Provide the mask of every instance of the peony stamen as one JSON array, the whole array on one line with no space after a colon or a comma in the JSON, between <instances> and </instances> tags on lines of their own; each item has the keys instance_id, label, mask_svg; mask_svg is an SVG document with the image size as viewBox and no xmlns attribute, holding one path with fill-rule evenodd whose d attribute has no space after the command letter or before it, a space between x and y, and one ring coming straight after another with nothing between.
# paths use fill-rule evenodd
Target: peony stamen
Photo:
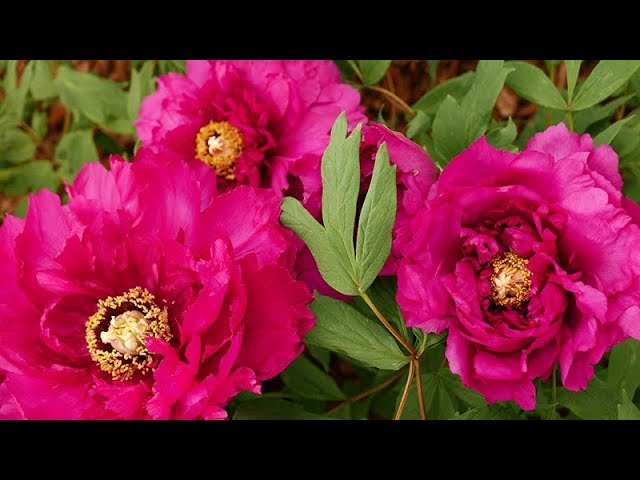
<instances>
[{"instance_id":1,"label":"peony stamen","mask_svg":"<svg viewBox=\"0 0 640 480\"><path fill-rule=\"evenodd\" d=\"M92 358L102 370L110 374L114 380L130 380L137 371L144 375L149 372L154 359L152 354L146 348L145 339L151 337L162 339L168 342L172 337L168 321L167 309L158 306L153 295L141 287L136 287L119 296L107 298L98 302L98 311L86 322L86 335L87 347Z\"/></svg>"},{"instance_id":2,"label":"peony stamen","mask_svg":"<svg viewBox=\"0 0 640 480\"><path fill-rule=\"evenodd\" d=\"M200 129L196 137L196 157L205 163L213 167L216 171L217 175L232 181L235 177L234 173L236 160L241 156L244 148L244 144L242 136L239 130L225 121L219 122L212 121Z\"/></svg>"},{"instance_id":3,"label":"peony stamen","mask_svg":"<svg viewBox=\"0 0 640 480\"><path fill-rule=\"evenodd\" d=\"M493 272L490 278L491 286L490 300L496 305L505 307L510 306L516 308L521 307L527 300L532 284L530 278L532 272L525 266L529 261L512 252L508 252L494 256L491 264Z\"/></svg>"}]
</instances>

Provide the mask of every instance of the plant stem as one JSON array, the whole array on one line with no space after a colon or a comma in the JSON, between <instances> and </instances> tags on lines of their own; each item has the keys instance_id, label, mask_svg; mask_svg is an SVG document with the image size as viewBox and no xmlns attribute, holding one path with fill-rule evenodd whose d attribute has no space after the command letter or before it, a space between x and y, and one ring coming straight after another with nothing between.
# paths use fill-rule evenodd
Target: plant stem
<instances>
[{"instance_id":1,"label":"plant stem","mask_svg":"<svg viewBox=\"0 0 640 480\"><path fill-rule=\"evenodd\" d=\"M398 371L393 375L381 383L371 388L345 400L333 408L328 411L327 414L331 414L344 406L358 401L383 389L401 377L404 373L409 367L408 365Z\"/></svg>"},{"instance_id":2,"label":"plant stem","mask_svg":"<svg viewBox=\"0 0 640 480\"><path fill-rule=\"evenodd\" d=\"M619 108L616 113L615 118L616 121L620 121L623 118L626 106L626 102L619 107ZM628 94L628 87L629 83L627 82L625 85L623 96Z\"/></svg>"},{"instance_id":3,"label":"plant stem","mask_svg":"<svg viewBox=\"0 0 640 480\"><path fill-rule=\"evenodd\" d=\"M401 417L407 402L409 392L413 379L414 375L415 365L414 361L409 362L409 371L407 380L397 411L395 415L394 420L400 420Z\"/></svg>"},{"instance_id":4,"label":"plant stem","mask_svg":"<svg viewBox=\"0 0 640 480\"><path fill-rule=\"evenodd\" d=\"M414 358L418 358L418 353L393 327L377 308L365 291L359 294L371 309L376 316L383 324L387 329L394 337L399 342L407 349Z\"/></svg>"},{"instance_id":5,"label":"plant stem","mask_svg":"<svg viewBox=\"0 0 640 480\"><path fill-rule=\"evenodd\" d=\"M572 134L574 129L573 124L573 115L571 110L570 107L567 113L568 113L568 117L569 129Z\"/></svg>"},{"instance_id":6,"label":"plant stem","mask_svg":"<svg viewBox=\"0 0 640 480\"><path fill-rule=\"evenodd\" d=\"M385 96L390 100L394 102L403 111L411 116L416 116L416 112L403 100L394 93L380 86L376 85L372 85L370 86L366 86L364 87L377 92Z\"/></svg>"},{"instance_id":7,"label":"plant stem","mask_svg":"<svg viewBox=\"0 0 640 480\"><path fill-rule=\"evenodd\" d=\"M418 398L420 413L422 420L427 420L426 406L425 406L423 389L422 384L420 369L420 359L416 359L412 361L415 363L415 369L416 383Z\"/></svg>"}]
</instances>

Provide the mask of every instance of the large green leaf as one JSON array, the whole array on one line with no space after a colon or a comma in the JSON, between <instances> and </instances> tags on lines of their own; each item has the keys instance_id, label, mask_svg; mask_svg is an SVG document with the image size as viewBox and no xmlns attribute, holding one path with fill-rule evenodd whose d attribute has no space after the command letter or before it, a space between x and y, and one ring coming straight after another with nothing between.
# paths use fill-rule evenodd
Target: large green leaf
<instances>
[{"instance_id":1,"label":"large green leaf","mask_svg":"<svg viewBox=\"0 0 640 480\"><path fill-rule=\"evenodd\" d=\"M128 116L127 107L127 94L123 91L122 86L114 82L94 75L90 73L82 73L64 65L60 65L54 83L65 106L73 112L78 112L107 130L124 134L133 133L134 129Z\"/></svg>"},{"instance_id":2,"label":"large green leaf","mask_svg":"<svg viewBox=\"0 0 640 480\"><path fill-rule=\"evenodd\" d=\"M617 345L612 349L609 356L608 373L607 383L615 388L625 389L632 399L640 383L640 342L634 339L629 339L624 342Z\"/></svg>"},{"instance_id":3,"label":"large green leaf","mask_svg":"<svg viewBox=\"0 0 640 480\"><path fill-rule=\"evenodd\" d=\"M610 144L613 140L618 134L626 123L633 119L633 116L629 116L611 125L599 134L593 139L595 146L599 146L605 144Z\"/></svg>"},{"instance_id":4,"label":"large green leaf","mask_svg":"<svg viewBox=\"0 0 640 480\"><path fill-rule=\"evenodd\" d=\"M485 405L487 406L473 408L462 414L454 416L452 420L523 420L526 419L515 410L515 409L508 405L500 404Z\"/></svg>"},{"instance_id":5,"label":"large green leaf","mask_svg":"<svg viewBox=\"0 0 640 480\"><path fill-rule=\"evenodd\" d=\"M621 403L617 405L618 416L617 419L620 420L640 420L640 411L636 405L630 400L627 394L626 390L622 389L622 399Z\"/></svg>"},{"instance_id":6,"label":"large green leaf","mask_svg":"<svg viewBox=\"0 0 640 480\"><path fill-rule=\"evenodd\" d=\"M140 70L132 70L130 86L127 99L127 110L130 121L135 121L138 117L138 113L142 101L145 97L153 92L155 88L155 80L153 75L154 69L154 65L153 61L149 60L145 62Z\"/></svg>"},{"instance_id":7,"label":"large green leaf","mask_svg":"<svg viewBox=\"0 0 640 480\"><path fill-rule=\"evenodd\" d=\"M576 392L563 389L559 392L558 399L559 403L567 407L577 416L582 419L589 420L615 420L618 415L617 406L621 401L621 397L619 391L607 383L594 376L590 382L586 390Z\"/></svg>"},{"instance_id":8,"label":"large green leaf","mask_svg":"<svg viewBox=\"0 0 640 480\"><path fill-rule=\"evenodd\" d=\"M379 148L376 155L371 183L363 204L359 219L356 249L356 259L359 287L362 292L366 291L373 282L385 263L390 253L392 240L392 231L395 221L397 204L396 183L396 166L391 166L386 146L384 142Z\"/></svg>"},{"instance_id":9,"label":"large green leaf","mask_svg":"<svg viewBox=\"0 0 640 480\"><path fill-rule=\"evenodd\" d=\"M632 60L601 60L584 82L576 94L571 109L575 111L581 110L594 105L604 100L612 94L626 82L627 82L640 66L640 61Z\"/></svg>"},{"instance_id":10,"label":"large green leaf","mask_svg":"<svg viewBox=\"0 0 640 480\"><path fill-rule=\"evenodd\" d=\"M3 84L6 96L3 102L3 113L9 116L19 123L23 121L26 99L29 90L33 75L34 66L34 62L29 62L24 69L19 81L17 73L17 60L9 60L7 66Z\"/></svg>"},{"instance_id":11,"label":"large green leaf","mask_svg":"<svg viewBox=\"0 0 640 480\"><path fill-rule=\"evenodd\" d=\"M4 164L16 164L29 159L35 154L36 147L32 137L22 130L17 128L6 129L0 130L0 166Z\"/></svg>"},{"instance_id":12,"label":"large green leaf","mask_svg":"<svg viewBox=\"0 0 640 480\"><path fill-rule=\"evenodd\" d=\"M567 79L567 99L568 103L572 103L574 89L577 81L582 61L580 60L565 60Z\"/></svg>"},{"instance_id":13,"label":"large green leaf","mask_svg":"<svg viewBox=\"0 0 640 480\"><path fill-rule=\"evenodd\" d=\"M305 357L300 356L281 374L282 380L294 393L303 398L323 401L338 400L342 400L346 397L332 378L316 366Z\"/></svg>"},{"instance_id":14,"label":"large green leaf","mask_svg":"<svg viewBox=\"0 0 640 480\"><path fill-rule=\"evenodd\" d=\"M626 95L613 100L604 105L596 105L578 112L574 116L574 131L578 133L585 133L590 126L601 120L611 117L618 109L622 105L632 98L633 98L634 94L630 95Z\"/></svg>"},{"instance_id":15,"label":"large green leaf","mask_svg":"<svg viewBox=\"0 0 640 480\"><path fill-rule=\"evenodd\" d=\"M52 74L51 65L52 61L48 60L33 60L30 62L34 63L34 72L32 81L30 86L32 95L37 100L48 100L56 97L58 94Z\"/></svg>"},{"instance_id":16,"label":"large green leaf","mask_svg":"<svg viewBox=\"0 0 640 480\"><path fill-rule=\"evenodd\" d=\"M341 353L371 367L388 370L397 370L408 362L391 335L381 326L365 316L349 305L345 303L316 293L316 298L310 307L317 318L316 324L305 338L305 343L321 346L335 352Z\"/></svg>"},{"instance_id":17,"label":"large green leaf","mask_svg":"<svg viewBox=\"0 0 640 480\"><path fill-rule=\"evenodd\" d=\"M505 126L497 128L487 133L486 138L488 143L498 149L506 149L512 147L518 132L515 124L510 116L507 123Z\"/></svg>"},{"instance_id":18,"label":"large green leaf","mask_svg":"<svg viewBox=\"0 0 640 480\"><path fill-rule=\"evenodd\" d=\"M544 72L535 66L529 63L518 61L506 62L506 65L514 69L508 76L506 80L507 85L519 95L523 98L531 102L545 107L557 109L567 109L566 103L559 91Z\"/></svg>"},{"instance_id":19,"label":"large green leaf","mask_svg":"<svg viewBox=\"0 0 640 480\"><path fill-rule=\"evenodd\" d=\"M468 72L464 74L453 78L437 86L426 93L417 101L413 104L412 108L425 114L432 115L437 112L441 104L448 95L456 99L461 99L469 90L475 78L475 72Z\"/></svg>"}]
</instances>

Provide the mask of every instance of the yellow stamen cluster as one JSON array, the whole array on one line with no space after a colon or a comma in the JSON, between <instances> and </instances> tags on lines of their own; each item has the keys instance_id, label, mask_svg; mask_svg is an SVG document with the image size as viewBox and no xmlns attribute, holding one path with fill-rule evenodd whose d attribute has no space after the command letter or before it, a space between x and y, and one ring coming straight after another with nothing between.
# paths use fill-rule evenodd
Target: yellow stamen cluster
<instances>
[{"instance_id":1,"label":"yellow stamen cluster","mask_svg":"<svg viewBox=\"0 0 640 480\"><path fill-rule=\"evenodd\" d=\"M528 295L532 285L530 277L532 273L525 265L529 262L513 252L507 252L503 254L497 255L493 258L491 265L493 272L490 278L491 286L490 300L496 305L505 307L510 306L516 308L521 307L528 299Z\"/></svg>"},{"instance_id":2,"label":"yellow stamen cluster","mask_svg":"<svg viewBox=\"0 0 640 480\"><path fill-rule=\"evenodd\" d=\"M114 380L131 380L136 373L147 374L153 361L153 354L148 351L145 345L145 338L152 337L170 341L172 336L168 321L168 313L166 308L160 308L155 302L155 297L145 289L136 287L121 295L100 300L97 305L98 310L86 323L86 342L91 357L103 371L110 373Z\"/></svg>"},{"instance_id":3,"label":"yellow stamen cluster","mask_svg":"<svg viewBox=\"0 0 640 480\"><path fill-rule=\"evenodd\" d=\"M239 130L225 121L219 122L212 121L200 129L196 137L196 157L214 168L218 176L232 181L235 177L234 171L236 161L242 153L244 148L244 144L242 136Z\"/></svg>"}]
</instances>

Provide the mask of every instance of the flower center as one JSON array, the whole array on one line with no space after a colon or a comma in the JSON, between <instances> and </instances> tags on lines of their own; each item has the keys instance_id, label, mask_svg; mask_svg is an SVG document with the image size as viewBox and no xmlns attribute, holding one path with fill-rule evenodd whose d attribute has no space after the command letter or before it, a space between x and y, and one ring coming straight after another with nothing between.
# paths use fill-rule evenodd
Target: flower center
<instances>
[{"instance_id":1,"label":"flower center","mask_svg":"<svg viewBox=\"0 0 640 480\"><path fill-rule=\"evenodd\" d=\"M229 180L234 180L235 162L243 152L244 144L242 136L239 130L231 125L227 121L217 122L212 121L201 128L196 137L196 157L214 168L217 175Z\"/></svg>"},{"instance_id":2,"label":"flower center","mask_svg":"<svg viewBox=\"0 0 640 480\"><path fill-rule=\"evenodd\" d=\"M533 274L525 265L529 262L513 252L505 252L507 253L496 255L492 260L491 265L493 272L490 278L491 286L490 300L496 305L505 307L510 306L516 308L520 307L527 301L531 286L531 281L529 277Z\"/></svg>"},{"instance_id":3,"label":"flower center","mask_svg":"<svg viewBox=\"0 0 640 480\"><path fill-rule=\"evenodd\" d=\"M114 380L130 380L136 372L147 375L154 363L154 355L147 350L145 343L146 338L152 337L170 341L172 336L168 322L167 309L158 306L153 295L141 287L135 287L122 295L99 300L97 312L89 318L85 326L87 346L91 357L103 371L110 373Z\"/></svg>"}]
</instances>

